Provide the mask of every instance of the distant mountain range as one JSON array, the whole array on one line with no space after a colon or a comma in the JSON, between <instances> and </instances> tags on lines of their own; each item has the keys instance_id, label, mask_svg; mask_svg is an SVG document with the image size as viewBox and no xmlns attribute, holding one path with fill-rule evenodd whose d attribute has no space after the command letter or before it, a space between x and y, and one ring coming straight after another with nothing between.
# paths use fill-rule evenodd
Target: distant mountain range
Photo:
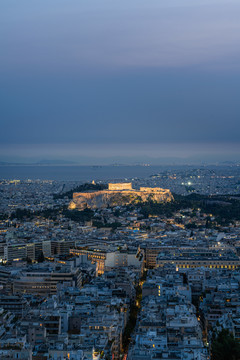
<instances>
[{"instance_id":1,"label":"distant mountain range","mask_svg":"<svg viewBox=\"0 0 240 360\"><path fill-rule=\"evenodd\" d=\"M110 163L112 162L106 163L106 162L100 165L95 165L90 162L87 164L74 161L66 160L51 160L45 159L34 162L12 162L0 161L0 166L65 166L83 166L85 165L98 167L107 166L114 166L118 167L125 166L141 166L145 167L152 166L158 166L162 165L169 166L181 166L185 165L192 166L206 166L210 165L221 166L240 166L240 161L233 161L209 162L188 162L186 158L185 161L177 161L176 159L168 158L164 159L166 160L160 159L158 164L156 160L152 163L149 160L149 163L141 163L137 162L129 163Z\"/></svg>"},{"instance_id":2,"label":"distant mountain range","mask_svg":"<svg viewBox=\"0 0 240 360\"><path fill-rule=\"evenodd\" d=\"M41 160L37 162L28 163L24 162L13 163L15 162L4 162L0 161L0 166L34 166L53 165L80 165L77 163L72 161L58 160Z\"/></svg>"}]
</instances>

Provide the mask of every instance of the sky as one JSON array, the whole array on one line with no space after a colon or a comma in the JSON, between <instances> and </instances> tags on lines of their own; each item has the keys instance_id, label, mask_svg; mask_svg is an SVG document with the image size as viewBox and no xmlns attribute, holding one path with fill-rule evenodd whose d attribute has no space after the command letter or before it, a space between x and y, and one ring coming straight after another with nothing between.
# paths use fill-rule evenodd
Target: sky
<instances>
[{"instance_id":1,"label":"sky","mask_svg":"<svg viewBox=\"0 0 240 360\"><path fill-rule=\"evenodd\" d=\"M168 161L240 161L240 4L239 0L123 0L119 1L105 0L0 0L0 161L19 162L32 162L44 159L71 161L84 164L131 163L147 162L155 164Z\"/></svg>"}]
</instances>

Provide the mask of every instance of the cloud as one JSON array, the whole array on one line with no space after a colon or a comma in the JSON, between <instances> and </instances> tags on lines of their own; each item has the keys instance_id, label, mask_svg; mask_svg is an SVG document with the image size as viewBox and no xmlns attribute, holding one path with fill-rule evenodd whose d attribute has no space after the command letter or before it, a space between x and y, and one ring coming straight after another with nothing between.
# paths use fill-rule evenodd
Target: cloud
<instances>
[{"instance_id":1,"label":"cloud","mask_svg":"<svg viewBox=\"0 0 240 360\"><path fill-rule=\"evenodd\" d=\"M21 144L32 146L38 154L48 149L53 156L62 155L61 148L72 156L68 144L81 145L85 155L99 157L93 144L105 144L109 152L113 143L120 144L133 153L132 144L143 157L142 149L136 144L170 144L183 143L217 144L239 143L240 47L240 4L238 0L168 0L133 0L113 1L45 0L27 1L9 0L0 4L2 19L0 26L0 69L1 83L0 94L1 110L0 119L1 125L0 142L6 146L14 144L12 148L17 155ZM146 156L154 157L155 152L143 146ZM34 148L33 143L42 144L38 150ZM168 147L167 154L172 154ZM54 151L49 148L52 143Z\"/></svg>"},{"instance_id":2,"label":"cloud","mask_svg":"<svg viewBox=\"0 0 240 360\"><path fill-rule=\"evenodd\" d=\"M240 39L240 23L239 19L240 5L238 1L185 1L165 1L161 0L148 2L139 0L130 1L124 0L119 3L108 1L71 1L55 0L49 1L43 0L30 3L26 1L19 2L11 0L11 6L1 5L2 9L3 19L1 26L0 41L2 52L1 61L5 70L15 69L49 71L71 71L80 71L84 68L104 68L149 67L162 67L201 66L205 67L224 58L222 65L230 69L232 60L240 55L239 45Z\"/></svg>"}]
</instances>

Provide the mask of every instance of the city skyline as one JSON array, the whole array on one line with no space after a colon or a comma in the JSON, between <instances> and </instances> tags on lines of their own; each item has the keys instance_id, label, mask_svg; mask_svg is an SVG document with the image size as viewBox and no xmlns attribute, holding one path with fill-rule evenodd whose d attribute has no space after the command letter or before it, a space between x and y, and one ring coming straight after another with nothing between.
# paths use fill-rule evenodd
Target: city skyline
<instances>
[{"instance_id":1,"label":"city skyline","mask_svg":"<svg viewBox=\"0 0 240 360\"><path fill-rule=\"evenodd\" d=\"M240 0L123 0L118 2L110 0L33 0L1 0L0 5L0 300L0 359L53 360L240 360L240 102Z\"/></svg>"}]
</instances>

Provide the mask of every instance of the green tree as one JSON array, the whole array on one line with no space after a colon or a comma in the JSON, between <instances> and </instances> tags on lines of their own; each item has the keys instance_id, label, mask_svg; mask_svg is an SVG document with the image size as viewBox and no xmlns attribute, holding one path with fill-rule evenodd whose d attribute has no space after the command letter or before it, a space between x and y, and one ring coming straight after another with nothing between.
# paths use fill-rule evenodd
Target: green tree
<instances>
[{"instance_id":1,"label":"green tree","mask_svg":"<svg viewBox=\"0 0 240 360\"><path fill-rule=\"evenodd\" d=\"M106 184L98 184L87 183L80 185L73 189L63 193L59 194L54 194L53 197L55 199L62 199L65 197L69 197L67 198L72 199L73 195L74 192L78 192L95 191L104 190L108 188L108 185Z\"/></svg>"},{"instance_id":2,"label":"green tree","mask_svg":"<svg viewBox=\"0 0 240 360\"><path fill-rule=\"evenodd\" d=\"M26 258L27 264L32 264L32 260L28 257Z\"/></svg>"},{"instance_id":3,"label":"green tree","mask_svg":"<svg viewBox=\"0 0 240 360\"><path fill-rule=\"evenodd\" d=\"M39 255L37 261L38 259L38 263L44 262L45 260L45 258L43 253L41 250L41 253Z\"/></svg>"},{"instance_id":4,"label":"green tree","mask_svg":"<svg viewBox=\"0 0 240 360\"><path fill-rule=\"evenodd\" d=\"M212 342L212 355L211 359L214 360L239 360L240 358L240 342L234 338L232 334L226 329L223 329Z\"/></svg>"}]
</instances>

